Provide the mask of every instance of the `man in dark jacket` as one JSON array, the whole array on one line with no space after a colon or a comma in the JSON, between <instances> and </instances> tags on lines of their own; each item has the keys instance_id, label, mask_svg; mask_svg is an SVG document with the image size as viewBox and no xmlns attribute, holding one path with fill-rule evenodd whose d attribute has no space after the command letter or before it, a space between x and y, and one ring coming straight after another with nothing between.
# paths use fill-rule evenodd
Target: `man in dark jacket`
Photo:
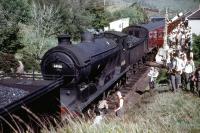
<instances>
[{"instance_id":1,"label":"man in dark jacket","mask_svg":"<svg viewBox=\"0 0 200 133\"><path fill-rule=\"evenodd\" d=\"M196 82L197 92L198 90L198 94L200 97L200 65L199 65L195 72L194 77L196 78L194 78Z\"/></svg>"}]
</instances>

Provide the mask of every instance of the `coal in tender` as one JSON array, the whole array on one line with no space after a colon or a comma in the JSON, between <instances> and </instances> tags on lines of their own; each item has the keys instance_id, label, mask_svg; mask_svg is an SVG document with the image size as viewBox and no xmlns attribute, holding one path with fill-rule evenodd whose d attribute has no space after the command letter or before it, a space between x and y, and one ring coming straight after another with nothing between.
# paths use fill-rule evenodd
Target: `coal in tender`
<instances>
[{"instance_id":1,"label":"coal in tender","mask_svg":"<svg viewBox=\"0 0 200 133\"><path fill-rule=\"evenodd\" d=\"M25 91L21 89L10 87L0 85L0 108L4 107L9 104L29 94L29 92L27 91Z\"/></svg>"}]
</instances>

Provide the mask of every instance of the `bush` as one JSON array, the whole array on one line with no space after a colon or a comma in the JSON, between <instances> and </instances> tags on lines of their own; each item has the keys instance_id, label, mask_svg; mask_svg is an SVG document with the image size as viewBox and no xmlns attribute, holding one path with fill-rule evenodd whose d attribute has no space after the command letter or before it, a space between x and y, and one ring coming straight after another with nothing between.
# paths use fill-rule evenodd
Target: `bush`
<instances>
[{"instance_id":1,"label":"bush","mask_svg":"<svg viewBox=\"0 0 200 133\"><path fill-rule=\"evenodd\" d=\"M144 10L138 5L134 5L133 7L128 8L116 11L115 13L114 11L114 16L116 16L115 20L116 19L125 18L129 17L130 19L130 24L134 24L143 23L147 21L148 19L148 18Z\"/></svg>"},{"instance_id":2,"label":"bush","mask_svg":"<svg viewBox=\"0 0 200 133\"><path fill-rule=\"evenodd\" d=\"M2 72L7 73L15 72L17 68L19 65L17 60L16 60L14 55L12 54L8 54L0 52L0 71L4 71Z\"/></svg>"},{"instance_id":3,"label":"bush","mask_svg":"<svg viewBox=\"0 0 200 133\"><path fill-rule=\"evenodd\" d=\"M98 9L98 8L91 7L90 12L92 16L93 14L94 18L92 22L92 25L94 29L98 30L100 29L104 29L104 27L108 26L109 23L112 18L112 17L111 13L106 11L102 8Z\"/></svg>"},{"instance_id":4,"label":"bush","mask_svg":"<svg viewBox=\"0 0 200 133\"><path fill-rule=\"evenodd\" d=\"M21 60L24 66L24 70L27 72L33 70L40 71L40 66L39 61L34 58L31 54L25 51L21 51L20 54L22 54L22 56Z\"/></svg>"},{"instance_id":5,"label":"bush","mask_svg":"<svg viewBox=\"0 0 200 133\"><path fill-rule=\"evenodd\" d=\"M0 27L0 51L6 53L14 54L18 51L16 50L23 48L23 44L20 41L21 37L19 31L19 27L16 25L9 26L7 25L3 25L5 26L2 25L1 29Z\"/></svg>"},{"instance_id":6,"label":"bush","mask_svg":"<svg viewBox=\"0 0 200 133\"><path fill-rule=\"evenodd\" d=\"M167 83L168 83L168 77L167 70L163 69L161 69L157 78L156 81L158 84Z\"/></svg>"},{"instance_id":7,"label":"bush","mask_svg":"<svg viewBox=\"0 0 200 133\"><path fill-rule=\"evenodd\" d=\"M194 34L193 37L193 45L192 43L193 47L194 59L196 63L197 61L197 64L200 64L200 35L198 35L198 36Z\"/></svg>"},{"instance_id":8,"label":"bush","mask_svg":"<svg viewBox=\"0 0 200 133\"><path fill-rule=\"evenodd\" d=\"M30 16L29 11L28 0L0 0L0 51L6 53L14 54L18 51L16 50L23 48L23 44L21 43L21 39L22 37L20 33L20 28L19 24L28 22Z\"/></svg>"}]
</instances>

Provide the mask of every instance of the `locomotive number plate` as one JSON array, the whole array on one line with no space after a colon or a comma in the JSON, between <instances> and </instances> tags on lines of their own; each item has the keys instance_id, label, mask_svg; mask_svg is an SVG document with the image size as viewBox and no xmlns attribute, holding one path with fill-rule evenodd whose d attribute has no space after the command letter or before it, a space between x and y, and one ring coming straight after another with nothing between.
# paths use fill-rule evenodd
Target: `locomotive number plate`
<instances>
[{"instance_id":1,"label":"locomotive number plate","mask_svg":"<svg viewBox=\"0 0 200 133\"><path fill-rule=\"evenodd\" d=\"M64 67L60 64L53 64L53 68L58 69L62 69Z\"/></svg>"}]
</instances>

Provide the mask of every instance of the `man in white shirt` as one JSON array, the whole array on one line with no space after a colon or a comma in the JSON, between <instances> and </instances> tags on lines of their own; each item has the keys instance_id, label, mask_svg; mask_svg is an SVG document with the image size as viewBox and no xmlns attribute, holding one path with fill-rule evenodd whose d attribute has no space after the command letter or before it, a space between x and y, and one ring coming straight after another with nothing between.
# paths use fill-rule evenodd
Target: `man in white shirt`
<instances>
[{"instance_id":1,"label":"man in white shirt","mask_svg":"<svg viewBox=\"0 0 200 133\"><path fill-rule=\"evenodd\" d=\"M174 53L173 56L171 63L171 66L169 71L170 73L170 82L172 87L172 91L176 91L175 92L179 90L181 86L181 76L184 66L183 60L182 60L178 57L178 53Z\"/></svg>"},{"instance_id":2,"label":"man in white shirt","mask_svg":"<svg viewBox=\"0 0 200 133\"><path fill-rule=\"evenodd\" d=\"M159 73L158 70L153 67L152 66L148 74L149 78L149 87L150 89L154 89L155 87L155 81Z\"/></svg>"},{"instance_id":3,"label":"man in white shirt","mask_svg":"<svg viewBox=\"0 0 200 133\"><path fill-rule=\"evenodd\" d=\"M192 86L191 81L192 83L191 79L193 74L195 70L195 66L193 60L191 59L189 59L186 64L185 66L184 73L184 78L185 86L186 90L189 90L194 91L192 90Z\"/></svg>"},{"instance_id":4,"label":"man in white shirt","mask_svg":"<svg viewBox=\"0 0 200 133\"><path fill-rule=\"evenodd\" d=\"M116 114L116 116L121 117L125 116L124 115L124 97L123 99L122 95L120 91L117 91L117 95L118 103L117 107L114 111Z\"/></svg>"},{"instance_id":5,"label":"man in white shirt","mask_svg":"<svg viewBox=\"0 0 200 133\"><path fill-rule=\"evenodd\" d=\"M180 58L177 56L175 57L176 61L176 69L175 67L176 72L175 76L176 80L176 85L177 87L175 88L180 89L182 85L181 82L181 75L183 71L184 67L184 61Z\"/></svg>"}]
</instances>

